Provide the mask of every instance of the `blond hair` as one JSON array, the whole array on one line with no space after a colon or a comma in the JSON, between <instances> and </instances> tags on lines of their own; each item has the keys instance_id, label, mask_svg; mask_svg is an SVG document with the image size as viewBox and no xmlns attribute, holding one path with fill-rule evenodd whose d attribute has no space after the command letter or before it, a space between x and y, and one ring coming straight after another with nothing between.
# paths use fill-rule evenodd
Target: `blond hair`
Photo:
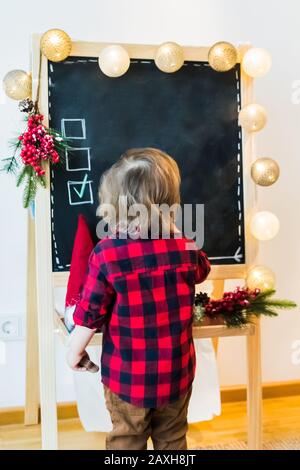
<instances>
[{"instance_id":1,"label":"blond hair","mask_svg":"<svg viewBox=\"0 0 300 470\"><path fill-rule=\"evenodd\" d=\"M149 229L154 211L156 210L159 216L160 222L167 225L174 222L175 214L175 210L170 211L168 221L160 207L164 205L170 208L180 204L180 174L178 166L174 159L160 149L150 148L135 148L127 150L114 165L102 175L100 182L99 191L100 206L98 212L110 226L112 229L132 223L134 223L142 229ZM141 205L146 208L147 215L146 219L142 214L136 215L130 214L130 208L134 205ZM115 218L111 218L110 211L106 210L108 205L114 208L115 214ZM124 219L124 213L126 216L126 223Z\"/></svg>"}]
</instances>

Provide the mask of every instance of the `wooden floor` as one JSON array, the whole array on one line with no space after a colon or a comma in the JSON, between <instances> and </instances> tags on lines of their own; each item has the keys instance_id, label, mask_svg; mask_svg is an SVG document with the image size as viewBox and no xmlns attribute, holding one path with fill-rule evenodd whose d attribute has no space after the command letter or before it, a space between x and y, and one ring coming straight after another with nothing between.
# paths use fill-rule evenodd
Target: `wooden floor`
<instances>
[{"instance_id":1,"label":"wooden floor","mask_svg":"<svg viewBox=\"0 0 300 470\"><path fill-rule=\"evenodd\" d=\"M200 445L208 445L246 439L246 402L241 402L224 404L222 415L211 421L190 425L188 435L188 445L192 449ZM263 412L263 430L264 440L298 437L300 436L300 396L264 399ZM85 433L78 419L66 419L59 422L59 449L78 449L82 450L93 449L105 449L105 433ZM40 449L40 426L9 425L0 427L0 450Z\"/></svg>"}]
</instances>

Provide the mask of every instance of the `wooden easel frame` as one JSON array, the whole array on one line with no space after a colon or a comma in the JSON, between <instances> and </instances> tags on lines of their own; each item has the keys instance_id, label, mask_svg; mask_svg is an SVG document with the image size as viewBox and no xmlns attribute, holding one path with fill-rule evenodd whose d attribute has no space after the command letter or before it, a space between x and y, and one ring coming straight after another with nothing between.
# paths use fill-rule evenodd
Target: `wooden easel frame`
<instances>
[{"instance_id":1,"label":"wooden easel frame","mask_svg":"<svg viewBox=\"0 0 300 470\"><path fill-rule=\"evenodd\" d=\"M54 319L63 338L66 339L68 335L64 325L54 312L53 297L53 288L59 286L67 286L68 272L52 273L50 202L49 180L50 182L49 167L46 171L47 189L37 191L34 235L32 220L29 220L29 237L28 284L28 326L27 351L27 389L25 416L25 424L35 424L38 419L38 386L37 361L39 365L39 386L42 432L42 449L57 449L57 421L55 372ZM223 326L194 327L194 338L215 338L227 336L245 336L247 340L248 384L248 445L250 449L261 449L261 375L260 352L260 331L259 322L255 322L243 329L229 329ZM214 280L214 295L218 297L222 295L225 279L245 279L247 267L254 262L257 249L257 245L249 233L248 222L256 205L255 186L249 176L249 170L254 158L253 145L253 136L243 134L244 205L245 213L246 257L247 264L213 266L209 279ZM42 56L39 107L41 112L45 117L45 123L48 124L48 79L47 60ZM103 43L73 42L71 56L97 57L104 46L108 45ZM34 35L32 41L32 61L33 97L37 90L40 60L40 35ZM124 44L131 58L153 59L157 46ZM184 47L185 60L207 61L209 47ZM253 81L242 73L241 80L242 88L241 92L243 105L253 100ZM38 360L34 357L37 346L35 326L37 311L39 356ZM95 335L92 344L100 344L101 335ZM35 277L36 298L32 284ZM238 51L241 53L245 47L241 46ZM35 234L35 251L33 248Z\"/></svg>"}]
</instances>

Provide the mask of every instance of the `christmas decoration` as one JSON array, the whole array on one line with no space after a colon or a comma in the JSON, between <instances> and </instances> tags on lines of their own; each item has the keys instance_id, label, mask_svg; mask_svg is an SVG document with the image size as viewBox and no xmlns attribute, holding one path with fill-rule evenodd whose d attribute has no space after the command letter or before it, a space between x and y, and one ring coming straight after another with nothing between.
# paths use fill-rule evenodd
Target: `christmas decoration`
<instances>
[{"instance_id":1,"label":"christmas decoration","mask_svg":"<svg viewBox=\"0 0 300 470\"><path fill-rule=\"evenodd\" d=\"M81 290L83 285L90 255L94 247L94 243L85 217L81 214L79 214L77 228L74 241L71 260L70 273L68 281L66 297L66 307L75 306L80 297Z\"/></svg>"},{"instance_id":2,"label":"christmas decoration","mask_svg":"<svg viewBox=\"0 0 300 470\"><path fill-rule=\"evenodd\" d=\"M41 39L40 47L42 52L47 59L54 62L58 62L62 61L67 58L70 54L72 47L72 43L71 39L68 34L64 31L60 29L51 29L44 33Z\"/></svg>"},{"instance_id":3,"label":"christmas decoration","mask_svg":"<svg viewBox=\"0 0 300 470\"><path fill-rule=\"evenodd\" d=\"M47 128L42 124L43 116L35 111L34 106L32 109L32 102L29 100L20 105L22 109L31 109L26 119L27 125L26 129L18 138L11 141L10 143L13 153L10 157L3 159L3 165L1 169L6 172L17 175L17 187L24 183L23 204L26 209L29 206L30 202L34 200L38 185L45 187L45 171L43 167L44 163L49 161L54 164L59 162L61 157L64 153L66 148L69 148L66 140L56 131Z\"/></svg>"},{"instance_id":4,"label":"christmas decoration","mask_svg":"<svg viewBox=\"0 0 300 470\"><path fill-rule=\"evenodd\" d=\"M44 116L39 114L32 114L28 120L28 125L27 129L19 138L22 144L20 155L25 166L26 165L31 165L38 176L43 176L45 172L41 165L43 161L47 161L49 160L53 163L58 163L59 159L58 153L55 148L53 136L48 133L42 123Z\"/></svg>"},{"instance_id":5,"label":"christmas decoration","mask_svg":"<svg viewBox=\"0 0 300 470\"><path fill-rule=\"evenodd\" d=\"M272 212L266 211L259 211L252 217L250 225L250 229L253 236L259 240L263 241L270 240L276 236L279 230L280 225L278 219Z\"/></svg>"},{"instance_id":6,"label":"christmas decoration","mask_svg":"<svg viewBox=\"0 0 300 470\"><path fill-rule=\"evenodd\" d=\"M73 314L80 297L80 295L84 281L90 255L94 247L94 243L85 217L81 214L79 214L77 228L74 241L71 260L70 273L67 286L67 290L65 302L64 321L69 332L71 332L75 326L73 318Z\"/></svg>"},{"instance_id":7,"label":"christmas decoration","mask_svg":"<svg viewBox=\"0 0 300 470\"><path fill-rule=\"evenodd\" d=\"M112 45L104 48L101 52L99 56L99 66L102 72L109 77L115 78L124 75L127 71L130 65L130 59L128 53L125 48L119 45Z\"/></svg>"},{"instance_id":8,"label":"christmas decoration","mask_svg":"<svg viewBox=\"0 0 300 470\"><path fill-rule=\"evenodd\" d=\"M43 121L44 117L40 113L38 108L41 76L41 56L39 62L38 83L36 89L36 95L34 101L31 100L31 89L32 83L31 76L25 72L19 70L8 73L4 79L4 89L9 97L19 100L19 108L21 112L26 114L26 128L22 134L17 138L10 141L10 147L12 150L12 155L2 160L2 166L1 170L11 174L15 174L17 178L16 183L17 187L24 184L23 199L23 205L26 209L34 199L39 185L46 187L45 170L45 163L57 164L64 156L66 149L70 149L67 139L62 136L59 132L44 126ZM49 60L57 61L62 60L69 55L71 48L71 40L65 32L60 30L50 30L43 35L41 41L41 50Z\"/></svg>"},{"instance_id":9,"label":"christmas decoration","mask_svg":"<svg viewBox=\"0 0 300 470\"><path fill-rule=\"evenodd\" d=\"M242 60L242 67L246 74L254 78L261 77L267 74L271 67L272 61L270 54L265 49L259 48L250 48L245 54Z\"/></svg>"},{"instance_id":10,"label":"christmas decoration","mask_svg":"<svg viewBox=\"0 0 300 470\"><path fill-rule=\"evenodd\" d=\"M227 72L235 66L237 62L238 56L236 48L230 43L223 41L222 42L218 42L213 45L210 49L208 53L208 61L210 65L215 71L220 72Z\"/></svg>"},{"instance_id":11,"label":"christmas decoration","mask_svg":"<svg viewBox=\"0 0 300 470\"><path fill-rule=\"evenodd\" d=\"M182 66L184 62L184 53L182 47L177 44L173 42L166 42L161 45L158 49L155 56L155 63L158 68L162 71L166 73L172 73L178 71Z\"/></svg>"},{"instance_id":12,"label":"christmas decoration","mask_svg":"<svg viewBox=\"0 0 300 470\"><path fill-rule=\"evenodd\" d=\"M251 169L251 176L254 182L259 185L264 186L269 186L275 183L279 177L280 171L279 164L278 166L277 162L270 158L259 158L252 164Z\"/></svg>"},{"instance_id":13,"label":"christmas decoration","mask_svg":"<svg viewBox=\"0 0 300 470\"><path fill-rule=\"evenodd\" d=\"M6 95L10 98L16 100L22 100L31 96L31 92L32 82L31 75L26 72L22 70L15 70L8 72L5 76L3 80L3 88Z\"/></svg>"},{"instance_id":14,"label":"christmas decoration","mask_svg":"<svg viewBox=\"0 0 300 470\"><path fill-rule=\"evenodd\" d=\"M257 266L252 267L249 271L247 275L246 282L247 287L251 289L258 288L262 291L273 289L275 285L275 277L272 271L268 268L264 266L257 265Z\"/></svg>"},{"instance_id":15,"label":"christmas decoration","mask_svg":"<svg viewBox=\"0 0 300 470\"><path fill-rule=\"evenodd\" d=\"M252 103L247 105L242 108L239 114L239 125L243 127L247 132L256 132L261 130L266 124L267 120L267 116L266 111L264 107L256 103Z\"/></svg>"},{"instance_id":16,"label":"christmas decoration","mask_svg":"<svg viewBox=\"0 0 300 470\"><path fill-rule=\"evenodd\" d=\"M200 293L195 296L194 309L194 324L199 325L204 323L209 324L213 324L217 323L224 324L229 328L236 327L242 327L250 323L253 317L267 316L271 317L278 316L277 309L288 309L295 308L296 304L292 301L278 299L274 299L275 290L271 289L262 292L259 288L250 289L245 287L241 288L237 287L234 291L224 293L221 299L216 300L212 300L205 294Z\"/></svg>"},{"instance_id":17,"label":"christmas decoration","mask_svg":"<svg viewBox=\"0 0 300 470\"><path fill-rule=\"evenodd\" d=\"M18 106L20 111L26 113L28 113L34 110L34 105L33 101L27 98L21 101L20 101Z\"/></svg>"}]
</instances>

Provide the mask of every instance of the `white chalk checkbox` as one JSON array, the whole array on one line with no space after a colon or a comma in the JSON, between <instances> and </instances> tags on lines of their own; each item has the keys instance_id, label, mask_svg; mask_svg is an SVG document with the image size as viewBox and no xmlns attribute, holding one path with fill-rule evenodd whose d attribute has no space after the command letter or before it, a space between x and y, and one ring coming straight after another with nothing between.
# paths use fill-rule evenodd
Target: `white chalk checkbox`
<instances>
[{"instance_id":1,"label":"white chalk checkbox","mask_svg":"<svg viewBox=\"0 0 300 470\"><path fill-rule=\"evenodd\" d=\"M61 130L62 136L69 139L78 140L82 140L86 139L86 124L85 119L65 119L65 118L61 120Z\"/></svg>"},{"instance_id":2,"label":"white chalk checkbox","mask_svg":"<svg viewBox=\"0 0 300 470\"><path fill-rule=\"evenodd\" d=\"M91 165L90 158L91 160L90 152L90 148L72 148L70 149L65 151L66 165L67 172L68 171L85 171L83 170L90 171L91 169Z\"/></svg>"},{"instance_id":3,"label":"white chalk checkbox","mask_svg":"<svg viewBox=\"0 0 300 470\"><path fill-rule=\"evenodd\" d=\"M91 186L92 181L88 180L88 176L87 173L82 181L67 181L68 187L68 192L70 206L71 205L93 204L93 199L92 184Z\"/></svg>"}]
</instances>

